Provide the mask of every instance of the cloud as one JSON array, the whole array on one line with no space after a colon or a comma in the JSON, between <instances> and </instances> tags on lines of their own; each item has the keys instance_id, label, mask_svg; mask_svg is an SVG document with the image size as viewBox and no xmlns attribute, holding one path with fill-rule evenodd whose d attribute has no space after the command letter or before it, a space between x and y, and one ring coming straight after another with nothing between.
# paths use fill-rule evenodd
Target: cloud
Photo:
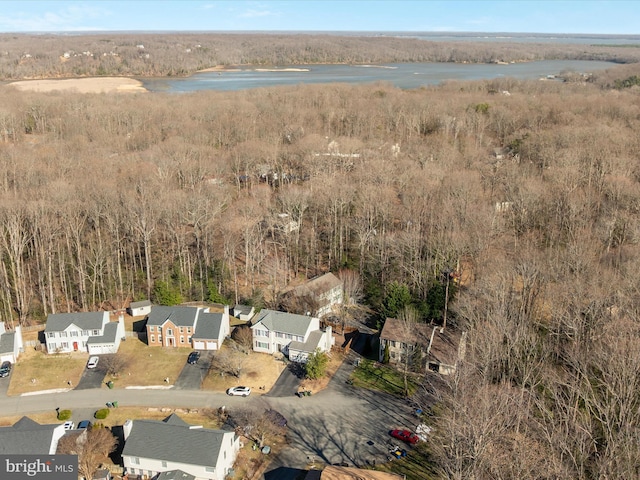
<instances>
[{"instance_id":1,"label":"cloud","mask_svg":"<svg viewBox=\"0 0 640 480\"><path fill-rule=\"evenodd\" d=\"M74 4L60 10L52 11L36 14L22 10L15 11L10 14L6 14L0 15L0 29L7 31L67 31L96 30L100 28L93 26L85 25L96 19L103 19L112 14L108 10L99 6L93 6L85 4Z\"/></svg>"}]
</instances>

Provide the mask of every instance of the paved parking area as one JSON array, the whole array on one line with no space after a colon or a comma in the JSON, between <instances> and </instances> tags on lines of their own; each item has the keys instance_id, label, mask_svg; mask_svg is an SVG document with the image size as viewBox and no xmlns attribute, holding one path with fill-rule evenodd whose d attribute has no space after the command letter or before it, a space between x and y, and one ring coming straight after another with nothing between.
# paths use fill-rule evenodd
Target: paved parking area
<instances>
[{"instance_id":1,"label":"paved parking area","mask_svg":"<svg viewBox=\"0 0 640 480\"><path fill-rule=\"evenodd\" d=\"M200 389L202 383L208 372L214 355L214 351L200 351L201 355L197 363L192 365L187 363L187 356L184 360L185 364L179 376L173 384L175 389L180 389L195 390Z\"/></svg>"},{"instance_id":2,"label":"paved parking area","mask_svg":"<svg viewBox=\"0 0 640 480\"><path fill-rule=\"evenodd\" d=\"M297 391L302 378L297 373L294 368L290 368L294 365L290 363L282 372L271 389L266 395L270 397L289 397L294 395Z\"/></svg>"},{"instance_id":3,"label":"paved parking area","mask_svg":"<svg viewBox=\"0 0 640 480\"><path fill-rule=\"evenodd\" d=\"M106 359L112 355L99 355L100 359L96 368L92 369L85 368L81 378L78 384L75 388L76 390L89 389L101 388L106 374Z\"/></svg>"}]
</instances>

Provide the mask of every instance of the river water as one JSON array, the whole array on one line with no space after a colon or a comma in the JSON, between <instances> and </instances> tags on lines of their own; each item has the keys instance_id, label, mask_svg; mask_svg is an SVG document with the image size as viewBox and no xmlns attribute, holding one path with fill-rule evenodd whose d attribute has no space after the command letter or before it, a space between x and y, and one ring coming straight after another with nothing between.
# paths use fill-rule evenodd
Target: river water
<instances>
[{"instance_id":1,"label":"river water","mask_svg":"<svg viewBox=\"0 0 640 480\"><path fill-rule=\"evenodd\" d=\"M406 63L379 65L300 65L267 69L260 69L253 67L245 67L234 70L198 73L186 78L166 78L142 79L145 88L153 92L187 93L202 90L233 91L282 85L344 83L363 83L386 82L402 89L412 89L454 80L462 81L483 80L507 77L519 79L538 79L556 75L564 71L572 71L580 73L589 73L613 67L617 64L609 62L570 60L549 60L525 63L501 64L413 63Z\"/></svg>"}]
</instances>

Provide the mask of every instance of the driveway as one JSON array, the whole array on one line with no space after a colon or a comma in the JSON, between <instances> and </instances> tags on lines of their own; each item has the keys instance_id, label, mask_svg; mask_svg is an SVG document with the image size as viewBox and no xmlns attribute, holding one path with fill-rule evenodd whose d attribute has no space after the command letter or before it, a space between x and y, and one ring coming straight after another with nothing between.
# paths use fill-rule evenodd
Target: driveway
<instances>
[{"instance_id":1,"label":"driveway","mask_svg":"<svg viewBox=\"0 0 640 480\"><path fill-rule=\"evenodd\" d=\"M78 384L75 389L79 390L101 388L106 372L106 367L107 359L113 355L101 355L98 363L96 367L92 369L85 368Z\"/></svg>"},{"instance_id":2,"label":"driveway","mask_svg":"<svg viewBox=\"0 0 640 480\"><path fill-rule=\"evenodd\" d=\"M266 395L269 397L291 397L295 395L302 379L299 370L299 365L296 369L296 364L290 363L282 372L271 389Z\"/></svg>"},{"instance_id":3,"label":"driveway","mask_svg":"<svg viewBox=\"0 0 640 480\"><path fill-rule=\"evenodd\" d=\"M200 389L202 383L208 372L214 355L214 351L200 351L201 355L197 363L192 365L186 362L187 358L185 356L185 364L179 376L173 384L175 389L197 390Z\"/></svg>"},{"instance_id":4,"label":"driveway","mask_svg":"<svg viewBox=\"0 0 640 480\"><path fill-rule=\"evenodd\" d=\"M13 374L13 367L12 365L12 369L8 377L0 378L0 396L6 396L10 382L11 377Z\"/></svg>"}]
</instances>

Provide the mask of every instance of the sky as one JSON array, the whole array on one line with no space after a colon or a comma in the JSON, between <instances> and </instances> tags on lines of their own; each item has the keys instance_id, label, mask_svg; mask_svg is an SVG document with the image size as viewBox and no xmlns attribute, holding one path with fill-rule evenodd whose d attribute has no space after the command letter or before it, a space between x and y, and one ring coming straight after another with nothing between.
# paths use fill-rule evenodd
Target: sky
<instances>
[{"instance_id":1,"label":"sky","mask_svg":"<svg viewBox=\"0 0 640 480\"><path fill-rule=\"evenodd\" d=\"M72 32L95 31L307 31L426 32L503 32L538 33L640 34L640 0L378 0L267 0L263 1L243 0L95 0L91 1L73 0L0 0L0 32Z\"/></svg>"}]
</instances>

